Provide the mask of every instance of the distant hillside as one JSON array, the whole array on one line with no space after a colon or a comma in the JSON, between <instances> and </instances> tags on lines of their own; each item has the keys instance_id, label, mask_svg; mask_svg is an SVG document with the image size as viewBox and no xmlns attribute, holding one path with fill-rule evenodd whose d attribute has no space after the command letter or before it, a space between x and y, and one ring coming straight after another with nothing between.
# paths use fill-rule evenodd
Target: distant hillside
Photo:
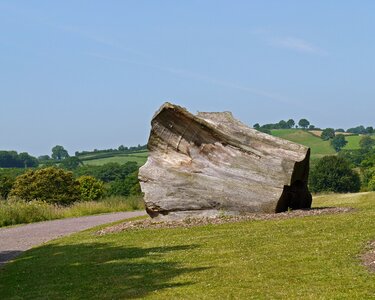
<instances>
[{"instance_id":1,"label":"distant hillside","mask_svg":"<svg viewBox=\"0 0 375 300\"><path fill-rule=\"evenodd\" d=\"M315 160L327 155L335 155L336 153L328 141L323 141L319 136L320 131L310 131L299 129L275 129L270 131L272 135L294 142L304 145L311 148L311 159ZM114 162L122 164L131 161L135 161L140 167L146 162L148 155L148 150L141 150L124 153L118 151L108 152L99 151L97 152L92 152L85 154L80 154L79 159L86 165L102 165L110 162ZM359 142L362 136L358 135L346 135L345 137L348 143L343 149L359 149Z\"/></svg>"},{"instance_id":2,"label":"distant hillside","mask_svg":"<svg viewBox=\"0 0 375 300\"><path fill-rule=\"evenodd\" d=\"M141 166L146 162L148 155L148 150L140 150L142 151L137 151L129 153L124 154L116 152L102 153L94 154L96 153L91 153L87 155L80 155L79 157L82 162L86 165L102 165L106 163L114 162L118 163L123 164L129 161L137 162L138 165Z\"/></svg>"},{"instance_id":3,"label":"distant hillside","mask_svg":"<svg viewBox=\"0 0 375 300\"><path fill-rule=\"evenodd\" d=\"M271 134L278 137L294 142L307 146L311 148L311 158L314 159L320 158L327 155L333 155L336 153L332 147L329 141L323 141L319 136L319 131L309 131L298 129L274 129L276 130L271 130ZM359 142L362 136L360 135L348 135L344 137L349 143L342 149L349 150L360 149ZM337 134L342 134L338 132Z\"/></svg>"}]
</instances>

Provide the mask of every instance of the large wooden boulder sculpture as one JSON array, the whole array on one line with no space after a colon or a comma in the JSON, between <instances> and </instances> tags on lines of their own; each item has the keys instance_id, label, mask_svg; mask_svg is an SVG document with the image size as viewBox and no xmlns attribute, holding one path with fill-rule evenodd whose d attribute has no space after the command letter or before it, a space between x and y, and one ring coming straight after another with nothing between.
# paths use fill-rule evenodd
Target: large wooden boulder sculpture
<instances>
[{"instance_id":1,"label":"large wooden boulder sculpture","mask_svg":"<svg viewBox=\"0 0 375 300\"><path fill-rule=\"evenodd\" d=\"M193 115L183 108L166 102L156 113L152 120L152 127L148 145L150 153L147 162L139 171L141 187L144 193L146 210L151 217L164 216L179 218L190 216L207 216L253 212L264 212L268 213L285 211L289 208L293 209L310 208L312 199L307 186L309 167L310 148L259 132L234 119L230 112L216 113L200 113Z\"/></svg>"}]
</instances>

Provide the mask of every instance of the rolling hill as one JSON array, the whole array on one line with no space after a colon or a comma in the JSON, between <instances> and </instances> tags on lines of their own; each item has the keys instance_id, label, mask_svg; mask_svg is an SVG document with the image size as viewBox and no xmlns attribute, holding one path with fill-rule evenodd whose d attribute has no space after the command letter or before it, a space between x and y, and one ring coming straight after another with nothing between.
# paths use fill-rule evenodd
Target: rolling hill
<instances>
[{"instance_id":1,"label":"rolling hill","mask_svg":"<svg viewBox=\"0 0 375 300\"><path fill-rule=\"evenodd\" d=\"M333 155L337 152L331 146L329 141L324 141L319 137L309 132L304 130L292 129L280 129L276 130L271 130L272 135L294 142L304 145L311 148L311 158L312 160L320 158L327 155Z\"/></svg>"}]
</instances>

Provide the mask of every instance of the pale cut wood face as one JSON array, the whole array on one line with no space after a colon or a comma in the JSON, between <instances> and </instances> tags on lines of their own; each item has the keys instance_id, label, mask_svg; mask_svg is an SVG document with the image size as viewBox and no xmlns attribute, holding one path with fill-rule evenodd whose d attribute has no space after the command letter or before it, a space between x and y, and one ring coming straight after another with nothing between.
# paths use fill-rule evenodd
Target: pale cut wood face
<instances>
[{"instance_id":1,"label":"pale cut wood face","mask_svg":"<svg viewBox=\"0 0 375 300\"><path fill-rule=\"evenodd\" d=\"M152 127L148 144L150 153L147 163L140 169L139 177L145 197L146 210L153 217L160 216L164 217L198 215L233 214L248 212L279 212L287 210L289 207L294 209L311 207L311 196L307 187L310 151L307 147L262 133L245 125L233 117L231 113L200 113L195 116L183 108L166 102L156 113L152 120Z\"/></svg>"}]
</instances>

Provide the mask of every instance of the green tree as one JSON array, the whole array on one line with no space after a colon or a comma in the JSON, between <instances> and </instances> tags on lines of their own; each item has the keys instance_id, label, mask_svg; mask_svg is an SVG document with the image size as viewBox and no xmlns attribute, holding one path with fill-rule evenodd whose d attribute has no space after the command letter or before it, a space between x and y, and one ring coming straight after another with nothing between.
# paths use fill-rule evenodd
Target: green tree
<instances>
[{"instance_id":1,"label":"green tree","mask_svg":"<svg viewBox=\"0 0 375 300\"><path fill-rule=\"evenodd\" d=\"M70 156L69 155L67 151L68 150L65 150L63 146L57 145L56 146L52 148L52 153L51 157L56 160L62 160Z\"/></svg>"},{"instance_id":2,"label":"green tree","mask_svg":"<svg viewBox=\"0 0 375 300\"><path fill-rule=\"evenodd\" d=\"M82 176L78 178L81 200L88 201L101 199L104 194L105 191L103 182L91 176Z\"/></svg>"},{"instance_id":3,"label":"green tree","mask_svg":"<svg viewBox=\"0 0 375 300\"><path fill-rule=\"evenodd\" d=\"M257 123L253 125L253 128L258 130L260 128L260 124L258 123Z\"/></svg>"},{"instance_id":4,"label":"green tree","mask_svg":"<svg viewBox=\"0 0 375 300\"><path fill-rule=\"evenodd\" d=\"M339 152L348 142L346 140L344 135L340 134L339 134L335 136L334 136L332 140L331 139L331 144L333 148L334 148L336 152Z\"/></svg>"},{"instance_id":5,"label":"green tree","mask_svg":"<svg viewBox=\"0 0 375 300\"><path fill-rule=\"evenodd\" d=\"M51 203L68 204L80 199L79 183L73 178L73 173L53 167L35 170L30 170L17 177L9 196L17 197L26 201L37 200L45 201Z\"/></svg>"},{"instance_id":6,"label":"green tree","mask_svg":"<svg viewBox=\"0 0 375 300\"><path fill-rule=\"evenodd\" d=\"M295 125L295 121L293 119L289 119L286 123L287 123L288 128L293 128Z\"/></svg>"},{"instance_id":7,"label":"green tree","mask_svg":"<svg viewBox=\"0 0 375 300\"><path fill-rule=\"evenodd\" d=\"M281 129L285 129L289 128L287 122L283 120L281 120L277 125L277 127Z\"/></svg>"},{"instance_id":8,"label":"green tree","mask_svg":"<svg viewBox=\"0 0 375 300\"><path fill-rule=\"evenodd\" d=\"M141 194L141 190L138 178L138 171L133 173L128 176L123 180L117 180L112 183L108 191L110 195L119 195L124 196L137 195Z\"/></svg>"},{"instance_id":9,"label":"green tree","mask_svg":"<svg viewBox=\"0 0 375 300\"><path fill-rule=\"evenodd\" d=\"M371 126L370 126L366 128L366 132L369 134L375 133L374 132L374 128Z\"/></svg>"},{"instance_id":10,"label":"green tree","mask_svg":"<svg viewBox=\"0 0 375 300\"><path fill-rule=\"evenodd\" d=\"M327 128L322 131L321 138L325 141L332 139L335 137L335 130L332 128Z\"/></svg>"},{"instance_id":11,"label":"green tree","mask_svg":"<svg viewBox=\"0 0 375 300\"><path fill-rule=\"evenodd\" d=\"M375 140L373 139L369 136L363 136L360 141L359 144L361 148L362 149L367 151L371 149L375 144Z\"/></svg>"},{"instance_id":12,"label":"green tree","mask_svg":"<svg viewBox=\"0 0 375 300\"><path fill-rule=\"evenodd\" d=\"M308 126L310 125L310 122L306 119L300 119L298 123L298 124L300 127L305 129L309 127Z\"/></svg>"},{"instance_id":13,"label":"green tree","mask_svg":"<svg viewBox=\"0 0 375 300\"><path fill-rule=\"evenodd\" d=\"M354 171L350 167L349 163L344 159L340 157L334 156L326 156L319 160L315 166L312 170L310 174L310 182L309 186L312 192L335 192L342 193L353 192L357 192L360 190L361 184L359 175Z\"/></svg>"},{"instance_id":14,"label":"green tree","mask_svg":"<svg viewBox=\"0 0 375 300\"><path fill-rule=\"evenodd\" d=\"M22 162L25 168L33 167L37 167L39 163L37 159L34 157L29 155L28 153L24 152L18 155L19 158Z\"/></svg>"},{"instance_id":15,"label":"green tree","mask_svg":"<svg viewBox=\"0 0 375 300\"><path fill-rule=\"evenodd\" d=\"M68 157L61 161L61 166L65 169L69 170L73 170L77 169L81 164L82 166L82 161L77 157Z\"/></svg>"}]
</instances>

